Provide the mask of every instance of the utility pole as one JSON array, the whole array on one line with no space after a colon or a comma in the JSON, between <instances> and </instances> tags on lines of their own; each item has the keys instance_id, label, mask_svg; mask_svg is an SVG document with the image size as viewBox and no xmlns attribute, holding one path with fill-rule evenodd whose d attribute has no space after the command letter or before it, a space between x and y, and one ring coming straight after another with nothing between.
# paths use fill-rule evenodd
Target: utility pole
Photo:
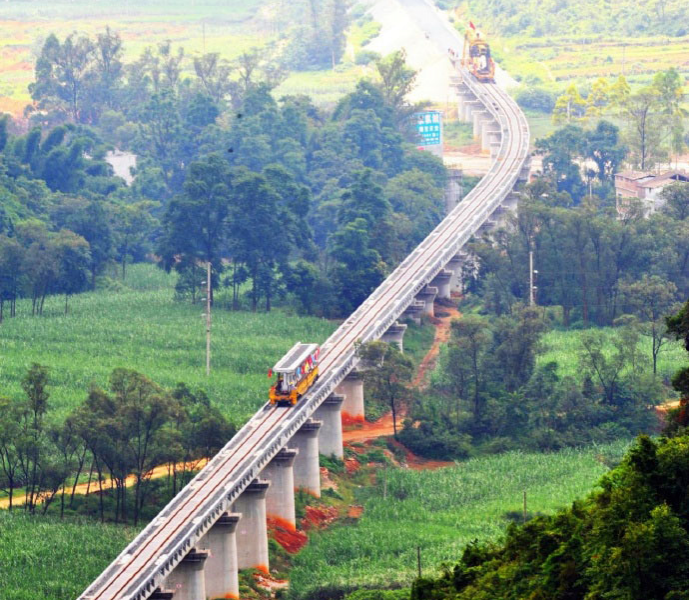
<instances>
[{"instance_id":1,"label":"utility pole","mask_svg":"<svg viewBox=\"0 0 689 600\"><path fill-rule=\"evenodd\" d=\"M534 287L534 279L533 256L533 250L529 250L529 306L535 306Z\"/></svg>"},{"instance_id":2,"label":"utility pole","mask_svg":"<svg viewBox=\"0 0 689 600\"><path fill-rule=\"evenodd\" d=\"M207 292L206 299L206 375L210 376L210 360L211 338L211 262L208 260L207 265L206 292Z\"/></svg>"}]
</instances>

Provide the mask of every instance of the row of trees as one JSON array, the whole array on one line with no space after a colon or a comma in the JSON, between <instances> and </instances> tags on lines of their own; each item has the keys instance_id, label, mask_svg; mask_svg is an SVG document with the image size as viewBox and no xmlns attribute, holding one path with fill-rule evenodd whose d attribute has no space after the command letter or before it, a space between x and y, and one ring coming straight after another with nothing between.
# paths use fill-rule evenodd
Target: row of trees
<instances>
[{"instance_id":1,"label":"row of trees","mask_svg":"<svg viewBox=\"0 0 689 600\"><path fill-rule=\"evenodd\" d=\"M170 463L172 494L183 485L191 467L203 458L210 459L234 434L235 429L210 402L203 391L194 392L181 383L171 390L166 390L140 373L120 368L111 372L108 391L93 385L83 405L78 407L59 425L51 412L48 368L34 363L21 382L26 396L20 399L0 398L0 487L9 495L9 509L13 508L15 490L25 491L23 509L31 513L41 510L45 514L56 499L60 499L60 515L74 504L77 483L88 473L88 486L98 490L101 521L105 519L103 482L107 476L114 487L115 505L112 517L116 522L138 522L141 512L149 501L150 480L154 467ZM127 499L127 479L131 474L135 478L133 498Z\"/></svg>"},{"instance_id":2,"label":"row of trees","mask_svg":"<svg viewBox=\"0 0 689 600\"><path fill-rule=\"evenodd\" d=\"M470 289L482 297L485 309L498 315L508 313L516 302L529 300L529 251L533 252L538 275L536 297L539 305L561 307L561 321L565 328L578 321L585 327L591 324L610 325L622 314L631 313L646 321L645 311L652 309L654 322L677 301L689 293L688 248L685 243L689 200L689 185L680 183L667 187L663 193L668 202L661 211L644 219L641 212L622 220L617 219L614 211L591 200L573 208L569 194L557 191L552 184L542 180L527 186L523 193L519 211L510 228L471 245L477 259L467 272ZM644 288L650 296L639 300Z\"/></svg>"},{"instance_id":3,"label":"row of trees","mask_svg":"<svg viewBox=\"0 0 689 600\"><path fill-rule=\"evenodd\" d=\"M674 68L656 73L651 83L633 92L623 75L611 84L604 78L600 78L593 83L586 98L582 97L575 84L571 84L564 93L558 97L553 110L553 122L557 124L586 122L589 118L599 118L607 114L613 114L621 118L627 123L625 138L630 150L629 161L643 170L651 168L660 162L667 162L669 153L680 154L686 146L683 123L686 112L681 105L683 97L683 84L681 74Z\"/></svg>"}]
</instances>

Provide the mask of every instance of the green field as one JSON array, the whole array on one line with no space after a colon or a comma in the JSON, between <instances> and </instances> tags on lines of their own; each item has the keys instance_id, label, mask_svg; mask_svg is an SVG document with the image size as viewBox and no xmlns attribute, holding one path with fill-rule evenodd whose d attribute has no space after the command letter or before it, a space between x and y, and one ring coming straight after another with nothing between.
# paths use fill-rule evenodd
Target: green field
<instances>
[{"instance_id":1,"label":"green field","mask_svg":"<svg viewBox=\"0 0 689 600\"><path fill-rule=\"evenodd\" d=\"M557 361L560 375L578 376L580 372L578 360L578 355L580 351L580 344L581 330L564 331L552 330L543 336L543 342L545 346L545 352L538 356L537 361L540 365L552 361ZM664 346L658 357L658 375L668 382L677 370L686 366L687 359L686 352L680 342L673 341ZM639 344L639 349L645 362L650 370L651 360L651 338L642 337ZM612 328L601 328L603 332L612 333ZM608 352L614 351L611 343L607 348Z\"/></svg>"},{"instance_id":2,"label":"green field","mask_svg":"<svg viewBox=\"0 0 689 600\"><path fill-rule=\"evenodd\" d=\"M47 297L44 317L30 317L30 301L18 302L18 317L5 320L0 326L0 395L22 396L20 381L32 361L50 366L52 375L51 403L61 417L84 400L91 382L106 387L109 374L116 366L138 370L164 386L171 387L182 380L193 388L204 388L214 403L234 422L241 424L266 400L268 387L267 370L297 341L323 342L336 327L335 323L319 318L290 316L279 310L269 313L231 312L217 308L213 313L212 373L208 379L205 374L205 322L201 319L202 306L173 300L174 279L152 265L133 265L124 286L120 292L103 291L72 297L68 316L64 316L64 297Z\"/></svg>"},{"instance_id":3,"label":"green field","mask_svg":"<svg viewBox=\"0 0 689 600\"><path fill-rule=\"evenodd\" d=\"M571 449L551 454L529 454L514 452L498 456L474 459L450 468L435 471L387 470L387 498L383 497L383 477L379 474L377 487L361 489L364 506L363 516L356 524L340 526L312 536L309 543L295 559L295 565L290 574L290 597L304 599L320 588L334 590L350 590L362 587L387 587L410 584L417 572L417 547L421 547L424 574L437 574L442 561L456 561L467 543L475 539L494 539L500 536L509 521L507 513L518 519L522 512L523 494L526 490L529 513L551 513L590 492L602 474L622 457L629 444L621 441L613 444L577 450Z\"/></svg>"},{"instance_id":4,"label":"green field","mask_svg":"<svg viewBox=\"0 0 689 600\"><path fill-rule=\"evenodd\" d=\"M64 521L52 518L30 517L18 512L0 511L0 597L4 600L67 600L76 598L93 579L110 563L136 532L128 528L97 524L86 520Z\"/></svg>"}]
</instances>

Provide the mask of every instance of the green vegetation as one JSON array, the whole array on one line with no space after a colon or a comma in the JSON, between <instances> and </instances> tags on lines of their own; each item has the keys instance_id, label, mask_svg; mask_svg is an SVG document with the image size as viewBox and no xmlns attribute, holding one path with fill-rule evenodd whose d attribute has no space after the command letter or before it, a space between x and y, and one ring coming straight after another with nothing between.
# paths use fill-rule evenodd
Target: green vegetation
<instances>
[{"instance_id":1,"label":"green vegetation","mask_svg":"<svg viewBox=\"0 0 689 600\"><path fill-rule=\"evenodd\" d=\"M523 526L510 526L503 541L496 543L473 543L466 546L460 562L453 567L447 566L439 579L423 578L414 583L411 596L412 600L498 598L546 598L550 599L612 597L640 600L651 598L670 600L686 598L686 583L689 576L689 509L686 496L687 464L689 457L689 438L685 436L655 442L644 436L639 438L620 465L601 479L599 490L552 516L539 516Z\"/></svg>"},{"instance_id":2,"label":"green vegetation","mask_svg":"<svg viewBox=\"0 0 689 600\"><path fill-rule=\"evenodd\" d=\"M88 583L97 577L136 533L131 529L109 525L102 525L86 520L62 520L54 518L38 518L15 512L0 511L0 596L5 600L26 600L39 597L43 600L63 600L77 597Z\"/></svg>"},{"instance_id":3,"label":"green vegetation","mask_svg":"<svg viewBox=\"0 0 689 600\"><path fill-rule=\"evenodd\" d=\"M335 329L335 324L321 319L291 316L282 311L260 314L229 312L220 308L213 312L212 370L210 378L205 377L205 330L200 307L174 301L174 278L151 265L131 266L124 284L113 279L114 289L81 294L71 301L69 315L63 315L63 301L56 296L46 299L43 318L30 318L31 300L18 301L16 318L5 320L1 326L0 349L0 387L3 395L16 397L22 394L20 382L30 364L35 361L51 368L51 396L56 412L63 417L83 401L92 382L105 388L110 371L118 367L130 368L144 373L161 385L172 389L181 380L194 389L204 389L215 406L236 423L241 423L266 401L268 384L265 373L297 340L323 341Z\"/></svg>"},{"instance_id":4,"label":"green vegetation","mask_svg":"<svg viewBox=\"0 0 689 600\"><path fill-rule=\"evenodd\" d=\"M552 454L508 453L500 456L474 459L456 466L436 471L413 471L387 468L385 477L379 468L375 488L359 490L364 501L364 513L358 522L312 535L308 544L295 558L290 577L290 597L299 599L311 597L338 597L341 593L367 587L392 587L409 584L416 574L416 548L420 545L424 572L435 572L442 561L452 560L473 539L490 540L498 539L511 519L521 518L525 490L529 515L554 512L589 490L609 465L618 462L628 445L627 441L579 450L568 450Z\"/></svg>"},{"instance_id":5,"label":"green vegetation","mask_svg":"<svg viewBox=\"0 0 689 600\"><path fill-rule=\"evenodd\" d=\"M581 339L586 330L553 330L546 332L542 339L544 351L537 356L537 365L545 365L551 362L557 363L558 373L561 377L570 376L576 376L579 372L578 354L581 348ZM685 364L686 358L681 343L672 341L659 353L658 364L658 375L663 381L668 382L677 370ZM614 335L614 328L601 328L600 331L605 334L606 341L602 352L607 356L611 356L614 352L614 345L611 340ZM651 353L652 338L643 335L639 340L638 352L641 356L649 357Z\"/></svg>"}]
</instances>

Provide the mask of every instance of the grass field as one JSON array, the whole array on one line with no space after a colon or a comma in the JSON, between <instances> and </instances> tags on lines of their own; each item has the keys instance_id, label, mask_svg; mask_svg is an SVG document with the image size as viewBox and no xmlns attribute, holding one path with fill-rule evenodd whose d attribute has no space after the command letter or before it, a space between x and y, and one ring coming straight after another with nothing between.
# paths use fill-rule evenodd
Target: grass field
<instances>
[{"instance_id":1,"label":"grass field","mask_svg":"<svg viewBox=\"0 0 689 600\"><path fill-rule=\"evenodd\" d=\"M240 424L266 401L268 387L267 370L297 341L322 342L336 328L336 323L316 318L289 316L278 310L269 313L229 312L218 308L213 314L212 372L208 379L205 374L205 325L200 316L203 310L200 306L172 300L174 279L152 265L133 265L126 283L129 287L117 293L99 292L80 295L71 299L69 316L63 316L64 298L51 297L46 300L44 317L30 317L30 301L21 301L18 306L18 318L7 319L0 326L0 395L22 396L20 381L32 361L51 367L51 402L60 417L84 400L91 382L106 387L109 374L114 367L126 367L140 371L162 385L170 387L182 380L193 388L203 388L228 417Z\"/></svg>"},{"instance_id":2,"label":"grass field","mask_svg":"<svg viewBox=\"0 0 689 600\"><path fill-rule=\"evenodd\" d=\"M36 598L43 600L66 600L76 598L84 589L110 562L134 535L134 531L127 528L96 524L89 520L66 521L50 518L30 517L17 512L0 511L0 597L4 600L28 600Z\"/></svg>"},{"instance_id":3,"label":"grass field","mask_svg":"<svg viewBox=\"0 0 689 600\"><path fill-rule=\"evenodd\" d=\"M364 505L363 516L357 523L314 534L309 543L295 559L295 566L290 574L290 597L302 599L312 596L317 589L348 590L364 587L386 587L409 584L417 573L417 547L421 548L424 574L435 574L443 561L457 561L465 544L474 539L498 539L508 522L507 513L521 514L524 490L527 494L528 512L551 513L590 492L609 465L619 461L629 445L625 441L579 450L568 450L551 454L510 453L498 456L474 459L456 466L435 471L387 470L387 498L383 497L383 476L379 474L377 487L360 490ZM318 597L335 597L322 593Z\"/></svg>"},{"instance_id":4,"label":"grass field","mask_svg":"<svg viewBox=\"0 0 689 600\"><path fill-rule=\"evenodd\" d=\"M580 349L581 330L566 331L554 330L547 333L543 339L546 350L543 354L539 355L537 360L540 365L552 361L558 362L559 373L563 375L578 376L580 372L578 360ZM668 382L677 370L687 365L687 354L680 342L671 342L662 348L658 358L658 375ZM647 366L647 370L651 370L652 361L651 354L651 339L644 337L640 341L639 346L644 362ZM603 332L613 333L611 328L602 328ZM611 343L606 349L610 353L614 350Z\"/></svg>"}]
</instances>

